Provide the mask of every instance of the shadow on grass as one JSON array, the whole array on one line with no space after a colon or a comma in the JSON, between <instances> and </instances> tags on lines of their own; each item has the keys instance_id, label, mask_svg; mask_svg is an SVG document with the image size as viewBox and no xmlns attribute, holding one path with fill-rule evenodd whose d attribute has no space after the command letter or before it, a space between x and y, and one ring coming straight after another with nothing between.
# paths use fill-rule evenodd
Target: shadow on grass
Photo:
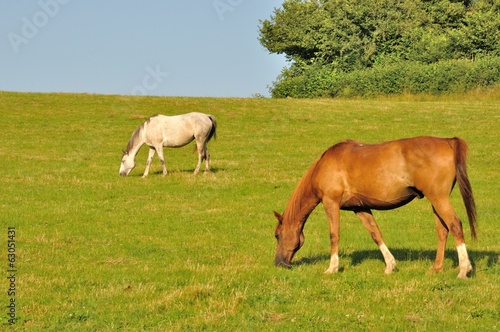
<instances>
[{"instance_id":1,"label":"shadow on grass","mask_svg":"<svg viewBox=\"0 0 500 332\"><path fill-rule=\"evenodd\" d=\"M390 249L397 262L398 261L427 261L434 262L436 254L436 250L417 250L409 249L396 248ZM349 254L344 254L340 252L340 257L350 257L352 266L355 266L361 264L367 260L377 260L384 261L380 250L374 249L372 250L367 250L355 251ZM468 250L470 260L475 270L475 261L479 261L486 260L486 266L489 267L498 264L499 256L499 252L490 251ZM314 264L321 261L328 261L331 257L327 254L323 254L309 257L303 257L297 261L296 261L294 265L307 265ZM454 267L458 266L458 255L456 250L448 249L445 252L445 259L453 260L453 265Z\"/></svg>"},{"instance_id":2,"label":"shadow on grass","mask_svg":"<svg viewBox=\"0 0 500 332\"><path fill-rule=\"evenodd\" d=\"M187 169L176 169L168 170L168 172L167 177L168 175L179 174L190 174L194 173L194 168L191 168ZM211 167L209 172L207 174L211 173L216 174L220 172L224 172L228 170L229 169L218 167ZM162 170L154 170L156 171L149 172L148 178L150 176L162 176ZM144 171L141 172L135 172L129 175L128 177L134 178L135 177L142 177ZM204 173L204 167L199 170L200 171L198 175L203 175Z\"/></svg>"},{"instance_id":3,"label":"shadow on grass","mask_svg":"<svg viewBox=\"0 0 500 332\"><path fill-rule=\"evenodd\" d=\"M229 169L218 167L212 167L211 165L210 170L207 174L213 173L216 174L220 172L224 172L228 170ZM188 168L190 169L176 170L172 172L174 173L194 173L195 168ZM204 174L204 166L199 168L201 169L200 170L198 175L200 175ZM162 171L158 172L161 173L161 172Z\"/></svg>"}]
</instances>

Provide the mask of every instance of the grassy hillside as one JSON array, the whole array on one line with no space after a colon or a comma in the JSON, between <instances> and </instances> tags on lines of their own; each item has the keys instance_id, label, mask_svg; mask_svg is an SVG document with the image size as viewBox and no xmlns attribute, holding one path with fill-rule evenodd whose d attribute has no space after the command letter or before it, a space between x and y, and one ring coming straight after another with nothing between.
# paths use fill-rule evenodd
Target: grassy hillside
<instances>
[{"instance_id":1,"label":"grassy hillside","mask_svg":"<svg viewBox=\"0 0 500 332\"><path fill-rule=\"evenodd\" d=\"M16 228L16 330L202 330L363 330L378 331L437 330L498 331L500 327L499 211L500 91L491 89L462 96L432 97L405 97L370 100L298 100L131 97L89 95L0 93L1 131L0 244L4 275L8 273L7 256L8 227ZM333 275L322 275L328 265L329 242L327 220L320 205L305 226L306 243L296 256L292 271L273 267L275 247L273 209L281 212L299 179L315 158L331 145L348 137L369 143L419 135L460 136L469 143L469 174L478 207L478 242L471 243L465 212L457 189L452 193L453 205L464 222L467 245L476 271L470 280L457 280L457 254L450 238L443 274L429 274L437 244L431 208L425 198L394 211L374 212L386 242L398 261L399 271L386 277L381 254L353 213L341 213L340 273ZM156 158L148 179L142 179L147 151L144 146L137 158L137 166L127 178L118 177L121 154L133 130L150 115L187 113L193 111L211 113L218 119L218 139L209 143L213 173L193 176L197 158L192 146L165 150L169 175L163 178ZM5 278L2 287L0 325L8 326L9 284Z\"/></svg>"}]
</instances>

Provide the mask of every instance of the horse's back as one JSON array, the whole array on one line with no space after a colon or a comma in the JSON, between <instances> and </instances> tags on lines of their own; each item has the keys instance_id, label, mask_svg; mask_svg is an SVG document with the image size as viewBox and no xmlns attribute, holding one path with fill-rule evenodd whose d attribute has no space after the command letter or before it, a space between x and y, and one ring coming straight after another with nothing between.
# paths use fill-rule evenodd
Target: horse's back
<instances>
[{"instance_id":1,"label":"horse's back","mask_svg":"<svg viewBox=\"0 0 500 332\"><path fill-rule=\"evenodd\" d=\"M334 160L338 163L340 168L347 169L353 168L362 170L371 169L379 167L384 169L393 171L398 169L411 168L409 170L425 167L441 167L447 164L453 165L454 158L453 139L424 136L417 137L372 144L366 144L350 140L334 145L323 154Z\"/></svg>"},{"instance_id":2,"label":"horse's back","mask_svg":"<svg viewBox=\"0 0 500 332\"><path fill-rule=\"evenodd\" d=\"M200 135L203 136L209 132L212 127L212 121L209 116L203 113L194 112L184 114L167 116L160 114L150 117L145 123L145 139L148 144L153 145L162 142L163 146L176 147L181 147L191 142L192 140Z\"/></svg>"},{"instance_id":3,"label":"horse's back","mask_svg":"<svg viewBox=\"0 0 500 332\"><path fill-rule=\"evenodd\" d=\"M197 112L192 112L184 114L176 115L171 115L169 116L160 114L150 118L151 119L147 120L153 124L157 124L163 127L176 126L186 126L194 128L195 126L205 125L203 126L211 125L212 121L210 120L210 116L206 114Z\"/></svg>"},{"instance_id":4,"label":"horse's back","mask_svg":"<svg viewBox=\"0 0 500 332\"><path fill-rule=\"evenodd\" d=\"M454 162L454 152L449 139L430 137L425 136L373 144L365 144L354 141L346 141L335 145L326 151L317 163L316 169L315 182L321 194L327 192L331 195L342 195L344 203L358 205L370 205L374 208L390 208L404 204L416 197L420 197L431 189L437 183L444 183L446 190L450 191L455 177Z\"/></svg>"}]
</instances>

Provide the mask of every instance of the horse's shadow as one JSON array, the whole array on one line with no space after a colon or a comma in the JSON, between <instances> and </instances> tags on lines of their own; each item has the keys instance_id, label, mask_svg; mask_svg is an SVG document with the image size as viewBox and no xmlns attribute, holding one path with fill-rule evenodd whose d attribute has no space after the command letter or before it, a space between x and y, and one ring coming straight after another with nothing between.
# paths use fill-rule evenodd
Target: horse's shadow
<instances>
[{"instance_id":1,"label":"horse's shadow","mask_svg":"<svg viewBox=\"0 0 500 332\"><path fill-rule=\"evenodd\" d=\"M189 168L187 169L174 169L168 170L168 174L172 175L175 174L190 174L194 173L195 168ZM214 173L212 174L222 173L228 170L228 169L221 167L211 167L209 172L206 174ZM160 170L150 171L149 176L153 175L154 176L162 176L162 170ZM130 177L142 177L142 173L135 173L130 175L128 176ZM202 175L206 173L204 173L204 169L200 169L200 171L198 175Z\"/></svg>"},{"instance_id":2,"label":"horse's shadow","mask_svg":"<svg viewBox=\"0 0 500 332\"><path fill-rule=\"evenodd\" d=\"M212 167L211 165L210 170L207 174L213 173L214 174L221 173L219 172L224 172L228 170L227 168L219 167ZM174 170L174 173L194 173L195 168L190 168L186 169L182 169ZM204 174L204 167L200 168L199 174L203 175Z\"/></svg>"},{"instance_id":3,"label":"horse's shadow","mask_svg":"<svg viewBox=\"0 0 500 332\"><path fill-rule=\"evenodd\" d=\"M428 261L432 262L435 260L436 252L435 250L418 250L398 248L390 249L397 262L398 261ZM351 260L351 265L354 266L359 265L368 260L379 260L383 262L383 256L379 250L374 249L372 250L364 250L356 251L347 254L340 252L341 259L346 257ZM486 260L486 266L489 267L498 264L499 256L499 252L490 251L468 250L470 260L475 270L475 261L481 261ZM327 261L331 258L327 253L313 256L300 258L300 259L294 263L298 266L315 264L321 261ZM448 249L445 252L445 258L453 261L453 267L458 266L458 256L456 250Z\"/></svg>"}]
</instances>

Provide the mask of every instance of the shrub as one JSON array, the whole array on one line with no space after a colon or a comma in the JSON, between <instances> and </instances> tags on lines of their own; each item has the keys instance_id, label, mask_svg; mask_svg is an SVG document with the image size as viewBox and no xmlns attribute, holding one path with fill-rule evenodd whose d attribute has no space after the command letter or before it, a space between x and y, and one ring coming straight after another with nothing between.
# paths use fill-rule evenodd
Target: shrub
<instances>
[{"instance_id":1,"label":"shrub","mask_svg":"<svg viewBox=\"0 0 500 332\"><path fill-rule=\"evenodd\" d=\"M428 64L407 61L386 65L377 65L372 68L345 73L336 71L330 66L311 65L302 67L299 74L293 66L284 70L278 80L271 89L272 96L277 98L284 97L310 98L325 97L351 97L360 96L364 97L380 95L410 93L415 94L424 93L436 95L455 92L465 92L480 87L485 87L500 83L500 57L485 57L474 60L449 60Z\"/></svg>"}]
</instances>

